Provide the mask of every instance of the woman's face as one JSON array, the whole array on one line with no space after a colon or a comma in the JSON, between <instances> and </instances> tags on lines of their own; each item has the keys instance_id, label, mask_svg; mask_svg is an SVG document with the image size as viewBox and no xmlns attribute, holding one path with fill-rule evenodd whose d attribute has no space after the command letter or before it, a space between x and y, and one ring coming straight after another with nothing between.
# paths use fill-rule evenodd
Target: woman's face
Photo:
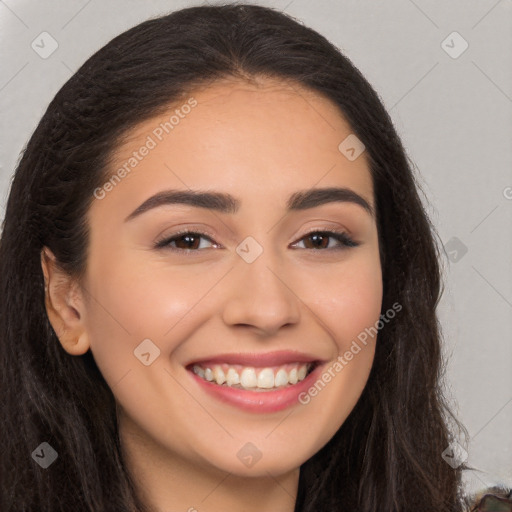
<instances>
[{"instance_id":1,"label":"woman's face","mask_svg":"<svg viewBox=\"0 0 512 512\"><path fill-rule=\"evenodd\" d=\"M96 192L89 216L91 234L83 306L80 314L87 343L118 404L120 431L125 444L151 447L161 460L174 459L239 475L274 475L298 468L333 436L355 405L366 383L374 356L375 339L353 346L359 335L380 320L382 285L376 220L363 203L375 208L368 159L351 138L339 147L352 131L333 104L308 90L267 79L258 87L237 81L223 81L183 98L165 114L140 124L116 152L110 167L112 182ZM318 193L322 189L349 189L354 196L341 192Z\"/></svg>"}]
</instances>

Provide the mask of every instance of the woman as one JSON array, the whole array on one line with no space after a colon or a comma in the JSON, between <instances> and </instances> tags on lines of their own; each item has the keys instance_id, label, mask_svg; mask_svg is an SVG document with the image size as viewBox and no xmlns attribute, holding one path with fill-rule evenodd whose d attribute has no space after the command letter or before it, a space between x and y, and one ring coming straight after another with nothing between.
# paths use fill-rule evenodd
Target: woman
<instances>
[{"instance_id":1,"label":"woman","mask_svg":"<svg viewBox=\"0 0 512 512\"><path fill-rule=\"evenodd\" d=\"M435 311L440 295L439 251L404 150L376 93L351 62L319 34L277 11L248 4L188 8L141 24L120 35L91 57L55 96L29 142L17 167L8 201L0 248L1 299L0 303L3 449L1 511L148 511L183 510L368 511L458 511L467 506L459 488L463 463L448 464L442 456L453 438L439 380L441 369L440 336Z\"/></svg>"}]
</instances>

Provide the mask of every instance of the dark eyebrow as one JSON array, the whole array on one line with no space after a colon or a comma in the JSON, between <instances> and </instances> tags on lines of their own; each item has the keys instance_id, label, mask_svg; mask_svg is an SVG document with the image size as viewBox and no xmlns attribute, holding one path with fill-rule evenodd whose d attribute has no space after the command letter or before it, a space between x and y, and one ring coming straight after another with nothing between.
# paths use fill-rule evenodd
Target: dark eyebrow
<instances>
[{"instance_id":1,"label":"dark eyebrow","mask_svg":"<svg viewBox=\"0 0 512 512\"><path fill-rule=\"evenodd\" d=\"M147 199L126 218L125 222L134 218L149 210L165 205L176 204L184 204L200 208L204 208L228 214L235 214L239 209L242 202L229 194L218 192L205 192L194 190L167 190L158 193ZM308 209L332 202L345 202L357 204L373 217L374 213L372 206L360 195L348 188L329 187L304 190L293 193L287 201L287 211L296 211Z\"/></svg>"},{"instance_id":2,"label":"dark eyebrow","mask_svg":"<svg viewBox=\"0 0 512 512\"><path fill-rule=\"evenodd\" d=\"M360 195L348 188L328 187L330 188L321 188L299 191L291 195L287 204L287 209L291 211L296 210L302 210L312 208L324 204L334 202L346 202L356 204L360 206L373 217L374 213L373 207Z\"/></svg>"}]
</instances>

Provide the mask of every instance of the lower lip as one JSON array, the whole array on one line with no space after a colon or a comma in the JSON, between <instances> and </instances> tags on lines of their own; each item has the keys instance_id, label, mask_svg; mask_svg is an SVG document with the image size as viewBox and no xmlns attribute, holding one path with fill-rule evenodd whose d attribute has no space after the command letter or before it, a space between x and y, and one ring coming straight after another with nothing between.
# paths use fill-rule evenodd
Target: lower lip
<instances>
[{"instance_id":1,"label":"lower lip","mask_svg":"<svg viewBox=\"0 0 512 512\"><path fill-rule=\"evenodd\" d=\"M262 413L269 412L275 412L283 410L294 405L299 404L299 395L307 391L314 381L315 382L321 373L323 365L318 365L305 379L294 385L281 389L273 391L256 391L246 390L220 385L214 384L199 377L189 369L188 371L193 378L205 392L219 400L247 411Z\"/></svg>"}]
</instances>

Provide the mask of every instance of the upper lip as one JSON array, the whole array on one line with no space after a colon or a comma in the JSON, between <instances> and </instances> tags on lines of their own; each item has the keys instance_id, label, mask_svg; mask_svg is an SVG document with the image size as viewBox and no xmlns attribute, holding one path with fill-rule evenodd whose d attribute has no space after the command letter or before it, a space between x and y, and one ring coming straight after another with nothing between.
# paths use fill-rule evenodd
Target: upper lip
<instances>
[{"instance_id":1,"label":"upper lip","mask_svg":"<svg viewBox=\"0 0 512 512\"><path fill-rule=\"evenodd\" d=\"M187 366L213 364L226 364L239 365L251 367L263 367L278 366L289 363L302 362L306 363L321 362L319 358L310 354L293 351L273 351L275 352L257 353L234 353L220 354L213 356L195 360L190 362Z\"/></svg>"}]
</instances>

